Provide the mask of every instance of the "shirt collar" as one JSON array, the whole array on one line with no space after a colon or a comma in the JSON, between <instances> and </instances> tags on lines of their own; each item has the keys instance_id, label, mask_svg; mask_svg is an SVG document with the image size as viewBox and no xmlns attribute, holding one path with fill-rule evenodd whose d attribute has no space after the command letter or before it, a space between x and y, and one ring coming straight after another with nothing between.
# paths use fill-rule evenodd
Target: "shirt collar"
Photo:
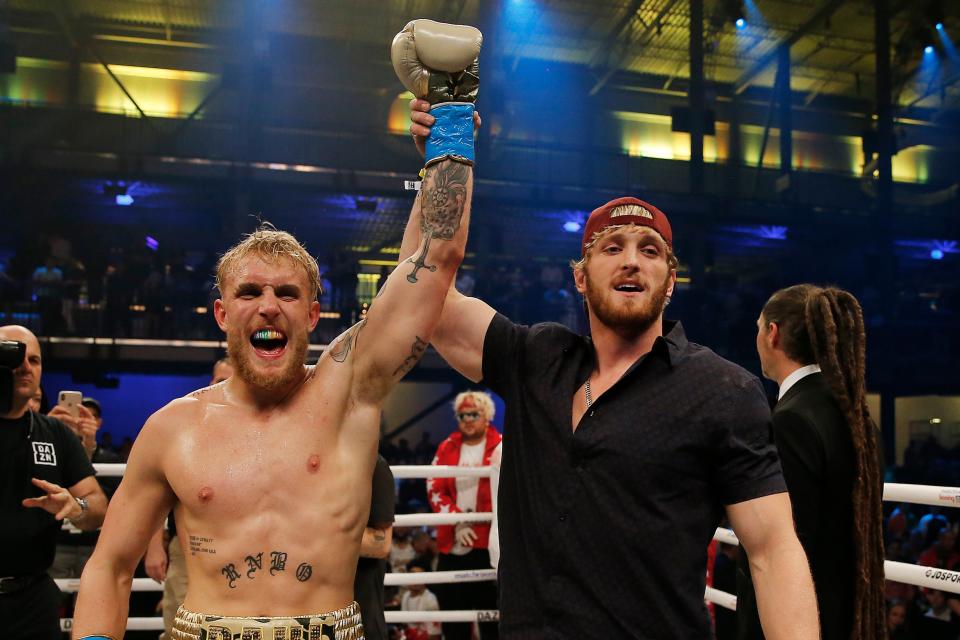
<instances>
[{"instance_id":1,"label":"shirt collar","mask_svg":"<svg viewBox=\"0 0 960 640\"><path fill-rule=\"evenodd\" d=\"M658 358L671 366L680 360L689 343L687 339L681 323L677 321L665 321L663 325L663 334L656 338L650 352L640 357L623 375L626 376L639 366L650 355ZM589 346L592 357L585 360L581 366L582 370L578 380L580 385L589 377L591 371L596 367L596 352L591 336L583 336Z\"/></svg>"},{"instance_id":2,"label":"shirt collar","mask_svg":"<svg viewBox=\"0 0 960 640\"><path fill-rule=\"evenodd\" d=\"M679 321L667 321L665 320L663 324L663 335L656 339L651 352L662 358L669 364L675 364L689 344L682 325Z\"/></svg>"},{"instance_id":3,"label":"shirt collar","mask_svg":"<svg viewBox=\"0 0 960 640\"><path fill-rule=\"evenodd\" d=\"M818 373L822 370L818 365L813 364L798 368L787 376L780 385L778 397L778 401L783 398L787 391L799 381L804 378L814 373Z\"/></svg>"}]
</instances>

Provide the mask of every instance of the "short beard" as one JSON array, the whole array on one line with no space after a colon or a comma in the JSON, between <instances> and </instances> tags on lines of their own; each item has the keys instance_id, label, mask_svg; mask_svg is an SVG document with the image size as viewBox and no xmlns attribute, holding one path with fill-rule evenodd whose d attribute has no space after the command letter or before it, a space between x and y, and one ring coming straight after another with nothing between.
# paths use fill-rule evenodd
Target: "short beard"
<instances>
[{"instance_id":1,"label":"short beard","mask_svg":"<svg viewBox=\"0 0 960 640\"><path fill-rule=\"evenodd\" d=\"M279 372L265 372L257 370L253 364L252 358L256 357L246 349L248 337L237 332L228 336L228 346L227 351L235 366L235 374L249 385L259 390L270 392L284 391L302 376L308 348L308 341L306 335L288 337L286 349L290 351L288 364Z\"/></svg>"},{"instance_id":2,"label":"short beard","mask_svg":"<svg viewBox=\"0 0 960 640\"><path fill-rule=\"evenodd\" d=\"M667 294L671 279L669 271L667 276L660 287L652 291L648 303L642 305L628 304L617 307L608 303L608 298L600 291L592 287L589 277L584 274L586 287L585 294L590 310L602 324L619 333L638 335L648 331L662 315L668 299Z\"/></svg>"}]
</instances>

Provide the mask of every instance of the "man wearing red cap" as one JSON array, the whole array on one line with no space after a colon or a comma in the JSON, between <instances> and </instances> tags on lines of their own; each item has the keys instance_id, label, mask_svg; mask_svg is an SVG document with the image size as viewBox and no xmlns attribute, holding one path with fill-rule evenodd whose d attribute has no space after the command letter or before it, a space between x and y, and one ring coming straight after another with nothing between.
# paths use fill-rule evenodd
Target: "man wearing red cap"
<instances>
[{"instance_id":1,"label":"man wearing red cap","mask_svg":"<svg viewBox=\"0 0 960 640\"><path fill-rule=\"evenodd\" d=\"M471 380L482 381L505 400L504 441L498 500L500 551L499 573L501 635L506 638L710 638L712 634L704 601L706 549L723 515L727 515L749 556L766 638L819 639L816 602L807 560L794 532L791 508L771 432L770 410L758 378L703 347L688 341L680 324L663 320L663 311L674 291L677 264L670 221L657 207L636 198L618 198L596 209L587 221L579 261L572 264L576 288L585 298L591 336L580 336L557 324L516 325L481 301L450 290L432 343L451 365ZM421 101L411 103L415 143L434 123ZM400 255L419 241L417 224L410 220Z\"/></svg>"},{"instance_id":2,"label":"man wearing red cap","mask_svg":"<svg viewBox=\"0 0 960 640\"><path fill-rule=\"evenodd\" d=\"M495 404L488 393L476 391L467 391L457 395L453 404L458 429L439 445L433 464L459 466L489 466L491 457L501 442L501 436L491 423L495 413ZM451 570L486 569L490 567L489 542L491 525L489 521L437 527L437 544L439 553L438 570ZM437 513L488 512L492 511L490 478L462 477L458 478L432 478L427 481L428 497L432 510ZM443 585L435 590L443 610L495 609L497 599L494 584L489 582L467 582L457 584ZM471 639L471 625L463 623L443 623L443 633L446 640ZM485 623L480 625L482 638L496 637L497 624Z\"/></svg>"}]
</instances>

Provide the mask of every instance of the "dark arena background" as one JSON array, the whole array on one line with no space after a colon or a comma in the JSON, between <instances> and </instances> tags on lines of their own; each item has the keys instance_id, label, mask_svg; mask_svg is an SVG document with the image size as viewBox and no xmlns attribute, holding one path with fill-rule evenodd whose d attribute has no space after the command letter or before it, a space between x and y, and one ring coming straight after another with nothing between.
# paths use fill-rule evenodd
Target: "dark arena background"
<instances>
[{"instance_id":1,"label":"dark arena background","mask_svg":"<svg viewBox=\"0 0 960 640\"><path fill-rule=\"evenodd\" d=\"M423 166L409 135L409 99L391 67L389 45L395 33L414 17L477 26L483 33L475 192L469 246L457 283L517 322L555 321L586 331L582 301L574 289L568 261L579 256L581 232L590 210L615 197L631 194L655 204L671 218L680 265L677 291L665 315L683 322L688 337L759 375L756 318L771 292L794 283L836 284L858 297L866 320L868 403L882 431L886 481L960 487L960 51L960 2L931 0L3 0L0 4L0 324L25 324L39 336L44 353L43 387L52 405L60 390L77 390L101 402L107 443L124 454L148 416L174 398L207 384L213 362L226 351L213 317L213 267L221 253L264 220L296 235L317 259L323 276L322 317L312 339L311 362L333 338L360 318L395 262L414 193L404 187ZM454 427L449 402L471 385L431 350L385 403L381 449L392 463L431 462L415 454L418 443L438 444ZM916 504L906 517L913 523L930 510Z\"/></svg>"}]
</instances>

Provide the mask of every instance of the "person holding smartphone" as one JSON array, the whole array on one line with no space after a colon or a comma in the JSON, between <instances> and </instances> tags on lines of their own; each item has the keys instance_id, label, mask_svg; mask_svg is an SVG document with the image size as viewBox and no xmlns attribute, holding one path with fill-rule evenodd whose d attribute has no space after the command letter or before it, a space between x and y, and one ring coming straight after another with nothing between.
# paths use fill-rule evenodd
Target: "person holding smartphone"
<instances>
[{"instance_id":1,"label":"person holding smartphone","mask_svg":"<svg viewBox=\"0 0 960 640\"><path fill-rule=\"evenodd\" d=\"M0 326L0 339L19 341L26 345L25 359L13 372L14 384L10 411L0 415L0 547L7 552L0 554L0 625L4 630L4 639L19 640L24 638L59 640L61 635L59 619L60 592L47 572L53 562L58 532L66 518L77 528L87 531L98 529L104 519L107 501L94 476L94 469L78 437L59 419L29 410L28 405L39 389L42 372L42 360L39 342L32 332L21 326Z\"/></svg>"}]
</instances>

